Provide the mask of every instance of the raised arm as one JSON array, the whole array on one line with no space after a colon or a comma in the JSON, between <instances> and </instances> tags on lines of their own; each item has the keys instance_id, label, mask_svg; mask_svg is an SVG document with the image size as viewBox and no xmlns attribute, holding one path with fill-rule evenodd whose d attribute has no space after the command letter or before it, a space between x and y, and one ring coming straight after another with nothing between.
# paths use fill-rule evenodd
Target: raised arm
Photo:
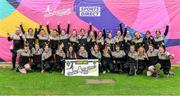
<instances>
[{"instance_id":1,"label":"raised arm","mask_svg":"<svg viewBox=\"0 0 180 96\"><path fill-rule=\"evenodd\" d=\"M97 33L94 29L94 35L96 39L97 37Z\"/></svg>"},{"instance_id":2,"label":"raised arm","mask_svg":"<svg viewBox=\"0 0 180 96\"><path fill-rule=\"evenodd\" d=\"M89 24L88 35L89 35L92 30L92 24Z\"/></svg>"},{"instance_id":3,"label":"raised arm","mask_svg":"<svg viewBox=\"0 0 180 96\"><path fill-rule=\"evenodd\" d=\"M104 27L103 29L103 34L104 40L106 37L106 31Z\"/></svg>"},{"instance_id":4,"label":"raised arm","mask_svg":"<svg viewBox=\"0 0 180 96\"><path fill-rule=\"evenodd\" d=\"M61 34L61 29L60 24L58 24L57 29L58 33Z\"/></svg>"},{"instance_id":5,"label":"raised arm","mask_svg":"<svg viewBox=\"0 0 180 96\"><path fill-rule=\"evenodd\" d=\"M36 27L35 29L35 35L34 35L36 39L38 39L38 35L37 37L38 33L38 31Z\"/></svg>"},{"instance_id":6,"label":"raised arm","mask_svg":"<svg viewBox=\"0 0 180 96\"><path fill-rule=\"evenodd\" d=\"M39 28L40 29L35 28L37 29L37 34L39 34L42 28L42 25L40 23Z\"/></svg>"},{"instance_id":7,"label":"raised arm","mask_svg":"<svg viewBox=\"0 0 180 96\"><path fill-rule=\"evenodd\" d=\"M25 34L25 31L21 22L20 27L20 28L23 34Z\"/></svg>"},{"instance_id":8,"label":"raised arm","mask_svg":"<svg viewBox=\"0 0 180 96\"><path fill-rule=\"evenodd\" d=\"M7 37L8 41L12 41L12 38L11 38L9 33L7 33L7 35L8 39Z\"/></svg>"},{"instance_id":9,"label":"raised arm","mask_svg":"<svg viewBox=\"0 0 180 96\"><path fill-rule=\"evenodd\" d=\"M51 33L50 28L48 23L46 26L48 34L50 34Z\"/></svg>"},{"instance_id":10,"label":"raised arm","mask_svg":"<svg viewBox=\"0 0 180 96\"><path fill-rule=\"evenodd\" d=\"M169 29L169 25L166 25L166 30L165 28L164 36L167 36Z\"/></svg>"},{"instance_id":11,"label":"raised arm","mask_svg":"<svg viewBox=\"0 0 180 96\"><path fill-rule=\"evenodd\" d=\"M68 24L66 32L68 35L70 32L70 24Z\"/></svg>"},{"instance_id":12,"label":"raised arm","mask_svg":"<svg viewBox=\"0 0 180 96\"><path fill-rule=\"evenodd\" d=\"M125 37L127 33L128 27L126 25L125 30L123 34L123 37Z\"/></svg>"},{"instance_id":13,"label":"raised arm","mask_svg":"<svg viewBox=\"0 0 180 96\"><path fill-rule=\"evenodd\" d=\"M119 29L121 32L122 35L123 33L122 26L121 22L119 25Z\"/></svg>"}]
</instances>

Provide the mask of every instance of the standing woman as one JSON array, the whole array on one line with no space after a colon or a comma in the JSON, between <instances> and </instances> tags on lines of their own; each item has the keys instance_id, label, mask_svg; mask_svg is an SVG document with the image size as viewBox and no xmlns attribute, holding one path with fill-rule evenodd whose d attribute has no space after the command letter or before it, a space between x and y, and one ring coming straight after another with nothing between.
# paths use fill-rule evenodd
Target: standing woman
<instances>
[{"instance_id":1,"label":"standing woman","mask_svg":"<svg viewBox=\"0 0 180 96\"><path fill-rule=\"evenodd\" d=\"M158 54L159 50L154 48L154 45L150 44L147 52L148 59L147 66L147 76L152 76L154 73L158 79L160 72L160 66L159 68L157 67L161 65L158 64Z\"/></svg>"},{"instance_id":2,"label":"standing woman","mask_svg":"<svg viewBox=\"0 0 180 96\"><path fill-rule=\"evenodd\" d=\"M108 36L105 40L105 44L109 46L110 46L111 50L114 51L114 47L115 41L113 37L112 38L112 33L110 32L109 31Z\"/></svg>"},{"instance_id":3,"label":"standing woman","mask_svg":"<svg viewBox=\"0 0 180 96\"><path fill-rule=\"evenodd\" d=\"M90 49L93 47L96 40L97 35L95 29L94 31L92 30L92 24L89 24L89 29L88 29L88 36L87 36L87 47L86 48L87 48L88 53L90 53ZM89 55L90 55L90 54Z\"/></svg>"},{"instance_id":4,"label":"standing woman","mask_svg":"<svg viewBox=\"0 0 180 96\"><path fill-rule=\"evenodd\" d=\"M69 41L71 45L72 45L75 52L79 51L78 50L78 40L77 33L76 29L73 29L73 31L69 38Z\"/></svg>"},{"instance_id":5,"label":"standing woman","mask_svg":"<svg viewBox=\"0 0 180 96\"><path fill-rule=\"evenodd\" d=\"M143 39L143 42L145 50L148 51L149 46L150 44L155 45L155 41L153 36L152 36L150 31L148 30L147 30L145 35Z\"/></svg>"},{"instance_id":6,"label":"standing woman","mask_svg":"<svg viewBox=\"0 0 180 96\"><path fill-rule=\"evenodd\" d=\"M104 44L106 36L105 29L103 29L103 32L99 31L96 39L96 44L98 44L100 48L100 50L103 50L104 48Z\"/></svg>"},{"instance_id":7,"label":"standing woman","mask_svg":"<svg viewBox=\"0 0 180 96\"><path fill-rule=\"evenodd\" d=\"M46 71L51 72L51 71L53 64L53 60L52 51L47 44L44 48L44 52L42 54L42 65L41 72L42 72Z\"/></svg>"},{"instance_id":8,"label":"standing woman","mask_svg":"<svg viewBox=\"0 0 180 96\"><path fill-rule=\"evenodd\" d=\"M68 48L69 35L70 29L70 24L68 24L66 32L65 29L62 29L60 33L60 42L63 42L65 50L66 49Z\"/></svg>"},{"instance_id":9,"label":"standing woman","mask_svg":"<svg viewBox=\"0 0 180 96\"><path fill-rule=\"evenodd\" d=\"M32 67L33 70L40 70L41 72L41 68L42 64L41 59L43 51L42 47L41 49L39 45L40 44L35 44L35 46L36 47L32 48L32 58L33 62Z\"/></svg>"},{"instance_id":10,"label":"standing woman","mask_svg":"<svg viewBox=\"0 0 180 96\"><path fill-rule=\"evenodd\" d=\"M81 46L83 45L85 48L86 50L87 42L87 33L85 33L85 29L81 28L80 30L80 34L78 36L78 40L79 44L78 45L78 50L80 47Z\"/></svg>"},{"instance_id":11,"label":"standing woman","mask_svg":"<svg viewBox=\"0 0 180 96\"><path fill-rule=\"evenodd\" d=\"M158 52L159 63L161 64L161 68L166 76L169 77L167 76L171 75L170 68L171 70L171 63L170 59L173 59L174 57L174 55L169 53L170 52L167 52L163 46L161 47L159 47L159 54Z\"/></svg>"},{"instance_id":12,"label":"standing woman","mask_svg":"<svg viewBox=\"0 0 180 96\"><path fill-rule=\"evenodd\" d=\"M135 48L133 44L132 46L131 44L130 49L127 56L127 60L125 64L124 63L124 68L127 73L128 71L128 75L134 75L135 73L135 71L137 67L137 63L138 57L137 59L138 55L138 54L135 50Z\"/></svg>"},{"instance_id":13,"label":"standing woman","mask_svg":"<svg viewBox=\"0 0 180 96\"><path fill-rule=\"evenodd\" d=\"M40 29L42 30L39 32L36 31L35 34L35 36L38 41L40 48L44 48L45 46L48 42L49 37L47 33L46 33L44 29Z\"/></svg>"},{"instance_id":14,"label":"standing woman","mask_svg":"<svg viewBox=\"0 0 180 96\"><path fill-rule=\"evenodd\" d=\"M14 70L16 68L16 64L17 50L21 49L25 46L23 46L24 44L24 40L23 35L22 35L20 30L18 29L16 29L16 33L11 35L8 33L7 32L8 37L8 41L13 41L13 44L11 49L12 55L12 69Z\"/></svg>"},{"instance_id":15,"label":"standing woman","mask_svg":"<svg viewBox=\"0 0 180 96\"><path fill-rule=\"evenodd\" d=\"M92 48L96 40L96 31L93 31L89 32L87 39L87 48L90 49Z\"/></svg>"},{"instance_id":16,"label":"standing woman","mask_svg":"<svg viewBox=\"0 0 180 96\"><path fill-rule=\"evenodd\" d=\"M56 62L54 63L56 63L54 67L56 69L59 71L61 71L61 73L64 73L65 64L65 60L66 56L65 52L63 48L64 48L64 44L61 42L59 45L58 49L56 51L56 59L55 57Z\"/></svg>"},{"instance_id":17,"label":"standing woman","mask_svg":"<svg viewBox=\"0 0 180 96\"><path fill-rule=\"evenodd\" d=\"M169 29L169 25L166 25L166 28L164 34L162 36L160 30L156 30L155 34L156 33L155 39L154 37L156 46L155 48L157 49L161 46L165 47L164 40L168 33Z\"/></svg>"},{"instance_id":18,"label":"standing woman","mask_svg":"<svg viewBox=\"0 0 180 96\"><path fill-rule=\"evenodd\" d=\"M74 47L70 45L67 52L67 57L65 58L70 59L76 59L77 57L77 56L73 48Z\"/></svg>"},{"instance_id":19,"label":"standing woman","mask_svg":"<svg viewBox=\"0 0 180 96\"><path fill-rule=\"evenodd\" d=\"M142 46L143 46L143 38L142 38L140 33L139 32L135 32L134 34L135 36L132 41L135 46L136 51L137 50Z\"/></svg>"},{"instance_id":20,"label":"standing woman","mask_svg":"<svg viewBox=\"0 0 180 96\"><path fill-rule=\"evenodd\" d=\"M146 53L144 48L142 47L141 46L138 50L138 61L137 70L137 74L142 74L146 67L146 62L147 64L148 57Z\"/></svg>"},{"instance_id":21,"label":"standing woman","mask_svg":"<svg viewBox=\"0 0 180 96\"><path fill-rule=\"evenodd\" d=\"M31 60L31 52L29 48L29 45L25 45L23 49L19 49L17 52L17 53L19 57L19 64L18 71L24 74L28 73L26 72L29 71L31 70L31 62L30 64Z\"/></svg>"},{"instance_id":22,"label":"standing woman","mask_svg":"<svg viewBox=\"0 0 180 96\"><path fill-rule=\"evenodd\" d=\"M52 50L53 56L55 54L58 47L59 39L60 41L59 34L59 27L60 27L58 24L58 30L56 29L52 29L54 30L50 31L49 24L47 24L47 27L46 25L49 37L49 41L48 39L50 47Z\"/></svg>"},{"instance_id":23,"label":"standing woman","mask_svg":"<svg viewBox=\"0 0 180 96\"><path fill-rule=\"evenodd\" d=\"M131 45L132 45L132 38L128 30L124 38L124 49L125 53L128 53L129 50Z\"/></svg>"},{"instance_id":24,"label":"standing woman","mask_svg":"<svg viewBox=\"0 0 180 96\"><path fill-rule=\"evenodd\" d=\"M116 33L115 38L114 36L115 44L116 44L120 46L120 49L124 49L124 37L125 37L127 32L127 28L125 28L125 32L123 32L122 28L122 24L119 24L119 28Z\"/></svg>"},{"instance_id":25,"label":"standing woman","mask_svg":"<svg viewBox=\"0 0 180 96\"><path fill-rule=\"evenodd\" d=\"M35 47L35 33L33 29L31 28L30 27L26 33L24 29L24 28L21 22L20 27L20 28L25 37L26 42L29 44L30 49L34 47ZM35 31L39 33L42 27L42 26L41 24L39 28L38 31L36 27Z\"/></svg>"},{"instance_id":26,"label":"standing woman","mask_svg":"<svg viewBox=\"0 0 180 96\"><path fill-rule=\"evenodd\" d=\"M122 72L124 63L125 63L125 58L126 54L125 54L124 50L120 49L120 46L118 45L115 46L115 51L112 52L113 59L113 63L114 65L115 71Z\"/></svg>"},{"instance_id":27,"label":"standing woman","mask_svg":"<svg viewBox=\"0 0 180 96\"><path fill-rule=\"evenodd\" d=\"M84 46L81 45L79 50L78 57L80 59L88 59L88 54Z\"/></svg>"}]
</instances>

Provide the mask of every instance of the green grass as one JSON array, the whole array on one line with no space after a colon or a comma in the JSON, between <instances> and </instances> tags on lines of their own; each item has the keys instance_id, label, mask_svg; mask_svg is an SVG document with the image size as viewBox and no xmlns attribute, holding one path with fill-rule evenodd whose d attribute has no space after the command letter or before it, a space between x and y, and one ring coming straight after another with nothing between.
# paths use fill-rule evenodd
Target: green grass
<instances>
[{"instance_id":1,"label":"green grass","mask_svg":"<svg viewBox=\"0 0 180 96\"><path fill-rule=\"evenodd\" d=\"M175 76L167 78L165 77L158 78L146 77L145 75L131 76L127 76L127 74L113 74L109 73L107 74L101 75L98 77L66 77L57 72L49 73L44 73L34 72L26 74L26 75L18 73L9 69L0 69L0 95L74 95L121 95L173 95L180 95L180 68L174 68L173 70L176 74ZM116 82L112 84L99 84L95 85L91 84L86 84L86 79L112 79Z\"/></svg>"}]
</instances>

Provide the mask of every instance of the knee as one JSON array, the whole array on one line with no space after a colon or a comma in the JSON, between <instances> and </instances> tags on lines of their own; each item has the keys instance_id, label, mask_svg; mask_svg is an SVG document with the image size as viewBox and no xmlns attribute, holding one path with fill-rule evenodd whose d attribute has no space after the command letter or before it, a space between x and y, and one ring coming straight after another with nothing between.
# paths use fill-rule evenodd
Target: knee
<instances>
[{"instance_id":1,"label":"knee","mask_svg":"<svg viewBox=\"0 0 180 96\"><path fill-rule=\"evenodd\" d=\"M148 67L148 71L154 72L155 67L152 65Z\"/></svg>"},{"instance_id":2,"label":"knee","mask_svg":"<svg viewBox=\"0 0 180 96\"><path fill-rule=\"evenodd\" d=\"M147 76L152 76L153 72L151 71L147 71Z\"/></svg>"}]
</instances>

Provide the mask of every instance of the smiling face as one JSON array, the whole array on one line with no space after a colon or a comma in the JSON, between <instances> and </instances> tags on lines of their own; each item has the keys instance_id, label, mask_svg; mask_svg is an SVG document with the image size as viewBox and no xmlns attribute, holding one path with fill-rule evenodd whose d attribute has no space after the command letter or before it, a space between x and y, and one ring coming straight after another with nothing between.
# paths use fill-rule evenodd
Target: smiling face
<instances>
[{"instance_id":1,"label":"smiling face","mask_svg":"<svg viewBox=\"0 0 180 96\"><path fill-rule=\"evenodd\" d=\"M74 29L72 33L73 36L76 36L77 32L75 29Z\"/></svg>"},{"instance_id":2,"label":"smiling face","mask_svg":"<svg viewBox=\"0 0 180 96\"><path fill-rule=\"evenodd\" d=\"M46 53L47 52L49 51L49 46L47 44L44 49Z\"/></svg>"},{"instance_id":3,"label":"smiling face","mask_svg":"<svg viewBox=\"0 0 180 96\"><path fill-rule=\"evenodd\" d=\"M35 48L35 49L39 49L40 48L38 43L37 45L36 43Z\"/></svg>"},{"instance_id":4,"label":"smiling face","mask_svg":"<svg viewBox=\"0 0 180 96\"><path fill-rule=\"evenodd\" d=\"M143 55L145 51L143 47L140 47L138 50L139 54L142 55Z\"/></svg>"},{"instance_id":5,"label":"smiling face","mask_svg":"<svg viewBox=\"0 0 180 96\"><path fill-rule=\"evenodd\" d=\"M61 35L65 35L66 34L65 29L62 29L61 31Z\"/></svg>"},{"instance_id":6,"label":"smiling face","mask_svg":"<svg viewBox=\"0 0 180 96\"><path fill-rule=\"evenodd\" d=\"M134 32L135 38L140 38L141 37L139 32L135 32L135 34Z\"/></svg>"},{"instance_id":7,"label":"smiling face","mask_svg":"<svg viewBox=\"0 0 180 96\"><path fill-rule=\"evenodd\" d=\"M108 38L112 38L112 33L110 31L108 34Z\"/></svg>"},{"instance_id":8,"label":"smiling face","mask_svg":"<svg viewBox=\"0 0 180 96\"><path fill-rule=\"evenodd\" d=\"M119 51L120 49L120 47L118 46L116 46L116 51Z\"/></svg>"},{"instance_id":9,"label":"smiling face","mask_svg":"<svg viewBox=\"0 0 180 96\"><path fill-rule=\"evenodd\" d=\"M161 33L159 29L157 29L155 33L156 33L156 37L160 37L161 35Z\"/></svg>"},{"instance_id":10,"label":"smiling face","mask_svg":"<svg viewBox=\"0 0 180 96\"><path fill-rule=\"evenodd\" d=\"M99 31L98 36L99 38L102 37L102 33L103 32Z\"/></svg>"},{"instance_id":11,"label":"smiling face","mask_svg":"<svg viewBox=\"0 0 180 96\"><path fill-rule=\"evenodd\" d=\"M73 47L71 45L69 48L69 52L72 53L73 51Z\"/></svg>"},{"instance_id":12,"label":"smiling face","mask_svg":"<svg viewBox=\"0 0 180 96\"><path fill-rule=\"evenodd\" d=\"M94 45L94 51L97 52L99 51L99 46L98 45Z\"/></svg>"},{"instance_id":13,"label":"smiling face","mask_svg":"<svg viewBox=\"0 0 180 96\"><path fill-rule=\"evenodd\" d=\"M20 29L18 28L17 27L15 34L18 35L21 33Z\"/></svg>"},{"instance_id":14,"label":"smiling face","mask_svg":"<svg viewBox=\"0 0 180 96\"><path fill-rule=\"evenodd\" d=\"M29 46L24 46L24 50L27 52L29 50Z\"/></svg>"},{"instance_id":15,"label":"smiling face","mask_svg":"<svg viewBox=\"0 0 180 96\"><path fill-rule=\"evenodd\" d=\"M160 53L164 53L165 51L166 50L162 47L159 47L159 51Z\"/></svg>"},{"instance_id":16,"label":"smiling face","mask_svg":"<svg viewBox=\"0 0 180 96\"><path fill-rule=\"evenodd\" d=\"M86 51L85 50L84 46L81 46L79 50L80 50L80 52Z\"/></svg>"},{"instance_id":17,"label":"smiling face","mask_svg":"<svg viewBox=\"0 0 180 96\"><path fill-rule=\"evenodd\" d=\"M29 35L33 35L33 30L34 29L30 28L28 30Z\"/></svg>"},{"instance_id":18,"label":"smiling face","mask_svg":"<svg viewBox=\"0 0 180 96\"><path fill-rule=\"evenodd\" d=\"M151 34L150 31L146 31L146 38L150 38Z\"/></svg>"},{"instance_id":19,"label":"smiling face","mask_svg":"<svg viewBox=\"0 0 180 96\"><path fill-rule=\"evenodd\" d=\"M153 45L149 45L149 50L151 51L155 50L154 49Z\"/></svg>"},{"instance_id":20,"label":"smiling face","mask_svg":"<svg viewBox=\"0 0 180 96\"><path fill-rule=\"evenodd\" d=\"M116 34L117 36L121 36L121 31L119 29Z\"/></svg>"},{"instance_id":21,"label":"smiling face","mask_svg":"<svg viewBox=\"0 0 180 96\"><path fill-rule=\"evenodd\" d=\"M134 52L135 51L135 47L133 46L134 45L130 46L130 52Z\"/></svg>"},{"instance_id":22,"label":"smiling face","mask_svg":"<svg viewBox=\"0 0 180 96\"><path fill-rule=\"evenodd\" d=\"M85 31L83 28L81 28L80 33L81 36L84 35Z\"/></svg>"},{"instance_id":23,"label":"smiling face","mask_svg":"<svg viewBox=\"0 0 180 96\"><path fill-rule=\"evenodd\" d=\"M45 36L46 34L45 30L43 28L40 32L41 37L42 36Z\"/></svg>"}]
</instances>

